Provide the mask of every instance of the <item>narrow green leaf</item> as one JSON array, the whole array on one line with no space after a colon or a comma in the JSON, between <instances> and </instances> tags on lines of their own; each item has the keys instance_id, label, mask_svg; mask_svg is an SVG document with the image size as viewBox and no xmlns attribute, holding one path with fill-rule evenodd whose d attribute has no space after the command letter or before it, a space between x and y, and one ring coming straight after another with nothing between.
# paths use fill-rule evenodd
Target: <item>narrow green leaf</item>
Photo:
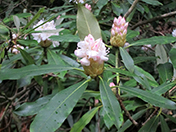
<instances>
[{"instance_id":1,"label":"narrow green leaf","mask_svg":"<svg viewBox=\"0 0 176 132\"><path fill-rule=\"evenodd\" d=\"M154 88L154 89L151 90L151 92L156 94L161 95L163 94L172 88L175 84L176 83L172 83L168 82L170 83L164 83L159 86Z\"/></svg>"},{"instance_id":2,"label":"narrow green leaf","mask_svg":"<svg viewBox=\"0 0 176 132\"><path fill-rule=\"evenodd\" d=\"M32 123L30 127L30 132L52 132L56 130L61 126L64 121L68 116L73 109L79 99L86 88L88 83L87 84L88 80L87 81L83 81L75 84L64 90L63 90L55 95L39 112Z\"/></svg>"},{"instance_id":3,"label":"narrow green leaf","mask_svg":"<svg viewBox=\"0 0 176 132\"><path fill-rule=\"evenodd\" d=\"M157 36L149 38L139 40L129 45L132 46L146 45L150 44L152 45L161 44L159 45L164 44L172 43L176 41L176 37L161 36Z\"/></svg>"},{"instance_id":4,"label":"narrow green leaf","mask_svg":"<svg viewBox=\"0 0 176 132\"><path fill-rule=\"evenodd\" d=\"M94 108L89 111L85 114L83 116L79 121L74 124L70 132L81 132L83 128L87 125L96 113L98 111L99 107L95 107L97 108Z\"/></svg>"},{"instance_id":5,"label":"narrow green leaf","mask_svg":"<svg viewBox=\"0 0 176 132\"><path fill-rule=\"evenodd\" d=\"M159 118L155 116L151 118L139 131L140 132L156 132L158 125L157 125L159 121Z\"/></svg>"},{"instance_id":6,"label":"narrow green leaf","mask_svg":"<svg viewBox=\"0 0 176 132\"><path fill-rule=\"evenodd\" d=\"M109 117L109 118L114 124L117 128L120 128L121 124L122 126L123 121L123 117L119 103L116 98L111 89L107 83L106 81L105 81L100 77L99 76L100 80L100 93L103 105L103 108L106 113Z\"/></svg>"},{"instance_id":7,"label":"narrow green leaf","mask_svg":"<svg viewBox=\"0 0 176 132\"><path fill-rule=\"evenodd\" d=\"M123 60L123 62L126 68L132 73L134 72L134 62L130 55L129 54L124 48L120 47L119 50L120 48L120 54Z\"/></svg>"},{"instance_id":8,"label":"narrow green leaf","mask_svg":"<svg viewBox=\"0 0 176 132\"><path fill-rule=\"evenodd\" d=\"M20 26L20 18L19 20L18 16L14 15L13 17L14 23L16 27L18 32L19 32Z\"/></svg>"},{"instance_id":9,"label":"narrow green leaf","mask_svg":"<svg viewBox=\"0 0 176 132\"><path fill-rule=\"evenodd\" d=\"M134 58L133 57L134 63L134 64L138 64L139 63L151 61L151 62L157 59L155 58L157 57L151 56L146 56L142 57L141 55L141 57L139 56Z\"/></svg>"},{"instance_id":10,"label":"narrow green leaf","mask_svg":"<svg viewBox=\"0 0 176 132\"><path fill-rule=\"evenodd\" d=\"M120 89L133 95L134 96L135 96L145 101L146 102L155 106L169 109L176 109L176 103L168 99L163 97L164 96L160 96L157 94L153 93L149 91L146 91L136 88L121 86L120 85Z\"/></svg>"},{"instance_id":11,"label":"narrow green leaf","mask_svg":"<svg viewBox=\"0 0 176 132\"><path fill-rule=\"evenodd\" d=\"M25 31L34 21L38 19L41 13L44 12L44 8L41 8L35 15L31 20L30 22L26 24L26 25L22 30L21 32Z\"/></svg>"},{"instance_id":12,"label":"narrow green leaf","mask_svg":"<svg viewBox=\"0 0 176 132\"><path fill-rule=\"evenodd\" d=\"M168 118L172 121L172 122L176 124L176 118L172 116L165 114L164 115Z\"/></svg>"},{"instance_id":13,"label":"narrow green leaf","mask_svg":"<svg viewBox=\"0 0 176 132\"><path fill-rule=\"evenodd\" d=\"M41 110L41 108L45 106L53 96L54 95L47 95L49 96L45 96L41 98L40 98L34 102L28 102L24 103L15 110L14 113L20 116L28 116L36 114Z\"/></svg>"},{"instance_id":14,"label":"narrow green leaf","mask_svg":"<svg viewBox=\"0 0 176 132\"><path fill-rule=\"evenodd\" d=\"M176 48L172 48L169 53L169 56L172 62L174 68L176 69Z\"/></svg>"},{"instance_id":15,"label":"narrow green leaf","mask_svg":"<svg viewBox=\"0 0 176 132\"><path fill-rule=\"evenodd\" d=\"M19 39L16 41L23 45L27 46L31 46L29 47L33 46L37 46L38 44L39 43L35 40L31 40L27 39L23 40L24 39Z\"/></svg>"},{"instance_id":16,"label":"narrow green leaf","mask_svg":"<svg viewBox=\"0 0 176 132\"><path fill-rule=\"evenodd\" d=\"M161 132L171 132L171 131L168 126L163 116L161 115L160 114L161 127Z\"/></svg>"},{"instance_id":17,"label":"narrow green leaf","mask_svg":"<svg viewBox=\"0 0 176 132\"><path fill-rule=\"evenodd\" d=\"M65 42L79 42L80 40L78 36L70 34L65 34L67 35L61 35L57 36L59 35L54 35L50 37L49 38L54 41Z\"/></svg>"},{"instance_id":18,"label":"narrow green leaf","mask_svg":"<svg viewBox=\"0 0 176 132\"><path fill-rule=\"evenodd\" d=\"M46 65L37 66L35 65L29 65L21 68L15 69L9 69L1 70L0 73L1 77L0 75L0 80L4 80L8 79L13 80L22 78L28 76L26 77L30 77L44 74L54 72L59 72L67 70L74 69L74 67L63 66L59 65L48 64Z\"/></svg>"},{"instance_id":19,"label":"narrow green leaf","mask_svg":"<svg viewBox=\"0 0 176 132\"><path fill-rule=\"evenodd\" d=\"M100 9L108 3L108 0L99 0L97 3L98 8Z\"/></svg>"},{"instance_id":20,"label":"narrow green leaf","mask_svg":"<svg viewBox=\"0 0 176 132\"><path fill-rule=\"evenodd\" d=\"M18 49L23 57L27 65L34 64L35 62L31 56L28 54L30 53L28 53L24 50L20 48L18 48Z\"/></svg>"},{"instance_id":21,"label":"narrow green leaf","mask_svg":"<svg viewBox=\"0 0 176 132\"><path fill-rule=\"evenodd\" d=\"M102 38L101 37L101 32L98 22L92 13L86 8L83 5L79 4L78 5L77 21L77 24L78 34L81 40L84 40L85 36L88 36L86 35L90 34L96 39Z\"/></svg>"},{"instance_id":22,"label":"narrow green leaf","mask_svg":"<svg viewBox=\"0 0 176 132\"><path fill-rule=\"evenodd\" d=\"M133 123L128 119L122 126L118 131L119 132L123 132L130 127ZM133 115L132 118L135 120L139 119L146 111L146 109L142 110Z\"/></svg>"},{"instance_id":23,"label":"narrow green leaf","mask_svg":"<svg viewBox=\"0 0 176 132\"><path fill-rule=\"evenodd\" d=\"M144 2L148 4L157 6L158 5L164 5L157 0L141 0Z\"/></svg>"},{"instance_id":24,"label":"narrow green leaf","mask_svg":"<svg viewBox=\"0 0 176 132\"><path fill-rule=\"evenodd\" d=\"M173 67L171 63L167 62L163 64L159 64L157 67L158 73L159 71L159 75L163 82L167 82L165 81L172 79L173 73Z\"/></svg>"},{"instance_id":25,"label":"narrow green leaf","mask_svg":"<svg viewBox=\"0 0 176 132\"><path fill-rule=\"evenodd\" d=\"M155 55L157 58L157 65L162 64L167 62L167 55L165 50L163 46L161 45L157 45L155 48Z\"/></svg>"}]
</instances>

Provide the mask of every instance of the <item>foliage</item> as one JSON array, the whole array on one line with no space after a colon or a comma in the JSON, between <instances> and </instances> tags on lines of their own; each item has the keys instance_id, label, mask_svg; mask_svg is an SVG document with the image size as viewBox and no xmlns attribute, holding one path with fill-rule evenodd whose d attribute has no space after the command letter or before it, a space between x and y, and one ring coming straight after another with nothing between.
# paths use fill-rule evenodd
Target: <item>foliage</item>
<instances>
[{"instance_id":1,"label":"foliage","mask_svg":"<svg viewBox=\"0 0 176 132\"><path fill-rule=\"evenodd\" d=\"M176 38L171 35L174 28L176 28L176 14L167 15L174 12L176 2L171 0L143 0L139 1L130 13L126 18L129 23L126 39L129 45L122 47L114 47L110 45L111 33L111 29L114 17L125 16L129 10L134 1L130 0L117 1L113 0L84 0L84 3L80 3L73 0L58 1L54 0L46 1L14 1L6 0L0 4L0 40L0 131L5 132L11 131L32 132L63 132L67 131L76 132L95 132L134 131L144 132L157 131L168 132L176 129L175 125L176 121L176 89L175 85L176 73ZM101 38L109 49L109 60L104 63L104 70L102 74L94 78L87 76L84 72L83 66L79 64L79 59L74 54L78 42L82 41L89 33L96 39ZM51 35L47 40L52 43L48 46L44 46L33 37L34 33L44 33L48 34L53 32L60 34L58 35ZM55 22L55 30L39 31L34 30L52 20ZM85 3L91 4L91 11L84 7ZM40 25L35 27L39 20L45 20ZM112 82L116 84L112 87L108 86ZM164 13L168 17L162 17Z\"/></svg>"}]
</instances>

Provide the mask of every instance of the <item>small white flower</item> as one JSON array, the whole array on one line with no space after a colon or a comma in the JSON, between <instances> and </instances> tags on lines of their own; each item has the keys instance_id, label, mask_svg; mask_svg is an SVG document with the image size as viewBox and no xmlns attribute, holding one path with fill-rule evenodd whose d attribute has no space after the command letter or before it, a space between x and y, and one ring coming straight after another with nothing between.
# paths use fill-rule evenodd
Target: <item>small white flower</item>
<instances>
[{"instance_id":1,"label":"small white flower","mask_svg":"<svg viewBox=\"0 0 176 132\"><path fill-rule=\"evenodd\" d=\"M92 59L100 64L104 63L103 62L108 60L108 59L107 55L109 51L107 50L106 49L105 45L102 41L101 39L94 40L93 36L90 33L89 35L85 37L84 41L81 41L77 44L78 48L78 49L74 51L76 52L74 52L77 57L82 58L80 61L82 65L89 66L90 64L90 59Z\"/></svg>"},{"instance_id":2,"label":"small white flower","mask_svg":"<svg viewBox=\"0 0 176 132\"><path fill-rule=\"evenodd\" d=\"M41 24L44 23L44 20L41 20L37 24L33 26L34 29L36 27L39 26L38 28L35 29L35 31L44 31L40 33L32 33L32 35L34 37L34 40L37 40L39 44L41 41L51 40L49 39L50 36L52 36L52 35L59 35L59 33L58 32L51 32L51 30L56 30L56 28L55 28L54 20L51 21L46 23L42 25ZM59 42L57 42L57 46ZM46 31L49 30L49 32ZM41 26L39 26L40 24Z\"/></svg>"},{"instance_id":3,"label":"small white flower","mask_svg":"<svg viewBox=\"0 0 176 132\"><path fill-rule=\"evenodd\" d=\"M74 0L74 1L77 5L79 1L79 3L84 3L84 0ZM72 0L69 0L70 3ZM78 2L77 3L77 1L78 1Z\"/></svg>"},{"instance_id":4,"label":"small white flower","mask_svg":"<svg viewBox=\"0 0 176 132\"><path fill-rule=\"evenodd\" d=\"M175 37L176 37L176 29L174 29L172 33L172 36Z\"/></svg>"},{"instance_id":5,"label":"small white flower","mask_svg":"<svg viewBox=\"0 0 176 132\"><path fill-rule=\"evenodd\" d=\"M153 47L149 44L150 45L146 45L141 48L142 50L147 51L149 47L150 48L151 48Z\"/></svg>"}]
</instances>

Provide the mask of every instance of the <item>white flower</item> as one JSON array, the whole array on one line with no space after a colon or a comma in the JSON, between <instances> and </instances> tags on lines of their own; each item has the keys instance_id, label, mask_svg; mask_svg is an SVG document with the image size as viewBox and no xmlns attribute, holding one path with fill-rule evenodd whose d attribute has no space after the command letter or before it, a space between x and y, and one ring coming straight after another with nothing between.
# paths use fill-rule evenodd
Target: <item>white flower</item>
<instances>
[{"instance_id":1,"label":"white flower","mask_svg":"<svg viewBox=\"0 0 176 132\"><path fill-rule=\"evenodd\" d=\"M93 37L90 33L89 35L85 37L84 41L80 41L77 45L78 47L78 49L74 51L76 52L74 52L77 57L82 58L80 61L82 65L87 66L91 65L90 64L90 59L92 59L100 64L104 63L103 62L108 60L108 59L107 55L109 51L107 50L106 49L105 45L102 41L101 38L100 38L96 40L95 41Z\"/></svg>"},{"instance_id":2,"label":"white flower","mask_svg":"<svg viewBox=\"0 0 176 132\"><path fill-rule=\"evenodd\" d=\"M12 49L11 47L10 49L12 53L17 54L21 52L17 49L19 48L24 49L24 47L18 44L14 45L13 45Z\"/></svg>"},{"instance_id":3,"label":"white flower","mask_svg":"<svg viewBox=\"0 0 176 132\"><path fill-rule=\"evenodd\" d=\"M176 37L176 29L174 29L172 33L172 36L175 37Z\"/></svg>"},{"instance_id":4,"label":"white flower","mask_svg":"<svg viewBox=\"0 0 176 132\"><path fill-rule=\"evenodd\" d=\"M58 32L54 32L54 31L52 32L51 30L56 30L56 28L55 28L54 20L51 21L44 24L42 25L41 24L44 23L44 20L41 20L37 24L33 26L34 29L35 27L39 26L38 28L35 29L35 31L44 31L40 33L32 33L32 35L34 37L34 40L37 40L39 44L41 41L51 40L49 39L50 36L52 36L52 35L59 35L59 33ZM47 30L50 30L47 32ZM41 26L39 26L40 24ZM58 42L55 42L58 43ZM57 44L58 45L58 44Z\"/></svg>"},{"instance_id":5,"label":"white flower","mask_svg":"<svg viewBox=\"0 0 176 132\"><path fill-rule=\"evenodd\" d=\"M149 44L150 45L144 45L141 49L145 51L149 50L148 49L148 48L152 48L153 47Z\"/></svg>"},{"instance_id":6,"label":"white flower","mask_svg":"<svg viewBox=\"0 0 176 132\"><path fill-rule=\"evenodd\" d=\"M84 0L75 0L73 1L77 4L80 3L84 3ZM72 0L69 0L70 3ZM78 1L78 2L77 3L77 1Z\"/></svg>"}]
</instances>

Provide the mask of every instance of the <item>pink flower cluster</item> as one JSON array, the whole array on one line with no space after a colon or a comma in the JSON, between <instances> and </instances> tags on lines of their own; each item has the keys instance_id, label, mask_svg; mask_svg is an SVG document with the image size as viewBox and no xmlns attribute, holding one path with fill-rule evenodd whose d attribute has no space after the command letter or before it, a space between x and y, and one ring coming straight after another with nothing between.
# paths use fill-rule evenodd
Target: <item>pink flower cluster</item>
<instances>
[{"instance_id":1,"label":"pink flower cluster","mask_svg":"<svg viewBox=\"0 0 176 132\"><path fill-rule=\"evenodd\" d=\"M87 66L91 65L90 64L90 62L91 60L89 59L92 59L100 64L104 63L103 62L108 60L108 59L107 55L109 51L107 50L106 49L105 45L102 41L101 38L100 38L96 40L94 38L90 33L89 35L85 37L84 41L81 41L77 44L78 48L78 49L74 51L76 52L74 52L77 57L82 58L80 61L82 65Z\"/></svg>"},{"instance_id":2,"label":"pink flower cluster","mask_svg":"<svg viewBox=\"0 0 176 132\"><path fill-rule=\"evenodd\" d=\"M112 36L119 35L121 36L126 35L127 32L128 22L127 23L124 17L123 18L120 16L119 15L118 20L115 16L114 20L111 31L111 34Z\"/></svg>"},{"instance_id":3,"label":"pink flower cluster","mask_svg":"<svg viewBox=\"0 0 176 132\"><path fill-rule=\"evenodd\" d=\"M86 2L85 6L87 9L91 11L91 5L88 5Z\"/></svg>"}]
</instances>

